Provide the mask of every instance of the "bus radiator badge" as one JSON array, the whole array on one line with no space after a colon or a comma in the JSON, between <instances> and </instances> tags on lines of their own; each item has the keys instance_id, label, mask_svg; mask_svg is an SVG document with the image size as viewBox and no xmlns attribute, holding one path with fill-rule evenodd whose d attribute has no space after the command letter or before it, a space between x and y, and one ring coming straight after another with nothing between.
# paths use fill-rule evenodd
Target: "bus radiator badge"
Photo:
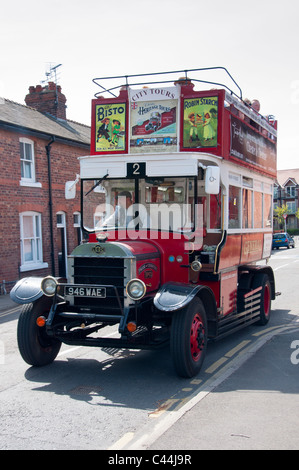
<instances>
[{"instance_id":1,"label":"bus radiator badge","mask_svg":"<svg viewBox=\"0 0 299 470\"><path fill-rule=\"evenodd\" d=\"M99 245L95 245L92 250L97 254L101 254L105 252L105 251L104 247L98 244Z\"/></svg>"}]
</instances>

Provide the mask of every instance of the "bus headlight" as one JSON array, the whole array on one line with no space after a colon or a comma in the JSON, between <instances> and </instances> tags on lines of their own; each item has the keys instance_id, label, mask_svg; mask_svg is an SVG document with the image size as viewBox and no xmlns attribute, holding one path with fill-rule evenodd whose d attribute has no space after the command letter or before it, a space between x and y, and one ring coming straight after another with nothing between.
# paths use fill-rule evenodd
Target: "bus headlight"
<instances>
[{"instance_id":1,"label":"bus headlight","mask_svg":"<svg viewBox=\"0 0 299 470\"><path fill-rule=\"evenodd\" d=\"M202 268L202 264L197 259L193 261L192 261L191 265L191 269L195 272L201 271L199 270Z\"/></svg>"},{"instance_id":2,"label":"bus headlight","mask_svg":"<svg viewBox=\"0 0 299 470\"><path fill-rule=\"evenodd\" d=\"M54 296L56 291L57 283L56 279L50 276L48 276L43 279L41 283L41 288L43 292L46 296Z\"/></svg>"},{"instance_id":3,"label":"bus headlight","mask_svg":"<svg viewBox=\"0 0 299 470\"><path fill-rule=\"evenodd\" d=\"M146 291L146 286L143 281L142 281L138 279L133 279L128 282L128 283L126 287L126 291L128 296L133 300L138 300L142 298L145 295Z\"/></svg>"}]
</instances>

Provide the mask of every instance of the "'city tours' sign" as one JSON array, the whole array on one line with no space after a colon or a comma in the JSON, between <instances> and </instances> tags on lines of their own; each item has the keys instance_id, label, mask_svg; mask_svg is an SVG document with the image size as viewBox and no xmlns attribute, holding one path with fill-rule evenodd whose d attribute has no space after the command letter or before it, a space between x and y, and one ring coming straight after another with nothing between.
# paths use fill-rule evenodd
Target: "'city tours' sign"
<instances>
[{"instance_id":1,"label":"'city tours' sign","mask_svg":"<svg viewBox=\"0 0 299 470\"><path fill-rule=\"evenodd\" d=\"M145 88L134 90L130 88L130 102L135 103L141 101L155 101L168 99L173 100L177 100L179 97L179 87L172 87L164 88L158 87L156 88Z\"/></svg>"},{"instance_id":2,"label":"'city tours' sign","mask_svg":"<svg viewBox=\"0 0 299 470\"><path fill-rule=\"evenodd\" d=\"M145 88L138 90L130 90L130 152L132 153L173 152L177 151L177 126L178 102L179 92L176 86L168 88Z\"/></svg>"}]
</instances>

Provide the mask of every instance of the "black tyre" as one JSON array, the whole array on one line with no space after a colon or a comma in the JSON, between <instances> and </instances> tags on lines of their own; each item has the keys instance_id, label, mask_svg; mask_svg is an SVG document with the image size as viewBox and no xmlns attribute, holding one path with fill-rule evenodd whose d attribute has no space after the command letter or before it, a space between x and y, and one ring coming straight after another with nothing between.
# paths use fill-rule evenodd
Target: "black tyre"
<instances>
[{"instance_id":1,"label":"black tyre","mask_svg":"<svg viewBox=\"0 0 299 470\"><path fill-rule=\"evenodd\" d=\"M196 298L182 310L175 312L171 325L171 334L170 341L171 353L173 361L177 374L182 377L192 377L199 373L206 354L207 340L207 322L205 309L200 299Z\"/></svg>"},{"instance_id":2,"label":"black tyre","mask_svg":"<svg viewBox=\"0 0 299 470\"><path fill-rule=\"evenodd\" d=\"M260 305L260 318L257 323L257 324L261 325L265 325L269 322L270 318L271 308L271 286L269 278L267 274L263 273L256 273L253 279L252 288L255 289L261 286L262 287Z\"/></svg>"},{"instance_id":3,"label":"black tyre","mask_svg":"<svg viewBox=\"0 0 299 470\"><path fill-rule=\"evenodd\" d=\"M49 364L54 361L61 347L61 343L59 340L49 337L46 333L45 327L38 327L36 321L39 316L48 316L51 304L50 300L44 297L43 297L32 303L23 305L23 307L19 318L17 332L17 340L20 353L25 362L34 366L43 366Z\"/></svg>"}]
</instances>

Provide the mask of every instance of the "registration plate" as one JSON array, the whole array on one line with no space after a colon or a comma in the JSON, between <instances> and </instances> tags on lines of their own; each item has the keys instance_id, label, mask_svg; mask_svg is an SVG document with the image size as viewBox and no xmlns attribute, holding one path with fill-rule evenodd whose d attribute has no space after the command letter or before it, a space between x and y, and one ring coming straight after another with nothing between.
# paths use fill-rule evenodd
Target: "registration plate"
<instances>
[{"instance_id":1,"label":"registration plate","mask_svg":"<svg viewBox=\"0 0 299 470\"><path fill-rule=\"evenodd\" d=\"M66 296L87 297L92 297L105 298L106 296L106 288L104 287L92 286L81 286L76 285L72 286L65 286L65 294Z\"/></svg>"}]
</instances>

